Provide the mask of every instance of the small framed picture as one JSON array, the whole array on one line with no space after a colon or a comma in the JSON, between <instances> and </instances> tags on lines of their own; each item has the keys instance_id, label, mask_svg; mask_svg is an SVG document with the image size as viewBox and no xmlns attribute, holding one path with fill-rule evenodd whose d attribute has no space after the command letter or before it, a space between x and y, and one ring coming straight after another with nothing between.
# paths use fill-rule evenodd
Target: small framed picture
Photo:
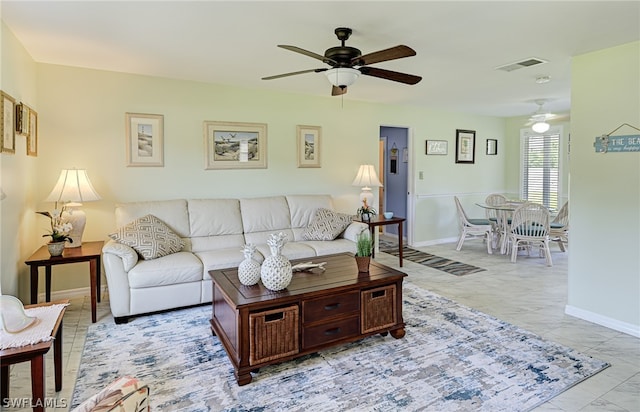
<instances>
[{"instance_id":1,"label":"small framed picture","mask_svg":"<svg viewBox=\"0 0 640 412\"><path fill-rule=\"evenodd\" d=\"M29 107L23 103L20 103L15 105L15 129L18 134L25 136L29 136Z\"/></svg>"},{"instance_id":2,"label":"small framed picture","mask_svg":"<svg viewBox=\"0 0 640 412\"><path fill-rule=\"evenodd\" d=\"M426 155L448 155L448 142L445 140L426 140Z\"/></svg>"},{"instance_id":3,"label":"small framed picture","mask_svg":"<svg viewBox=\"0 0 640 412\"><path fill-rule=\"evenodd\" d=\"M246 169L267 168L267 123L244 123L209 121L204 121L205 154L205 169Z\"/></svg>"},{"instance_id":4,"label":"small framed picture","mask_svg":"<svg viewBox=\"0 0 640 412\"><path fill-rule=\"evenodd\" d=\"M29 109L29 120L28 118L29 126L29 133L27 137L27 156L37 156L38 152L38 131L37 112L32 109Z\"/></svg>"},{"instance_id":5,"label":"small framed picture","mask_svg":"<svg viewBox=\"0 0 640 412\"><path fill-rule=\"evenodd\" d=\"M475 160L475 136L476 132L472 130L468 130L456 129L456 154L455 163L466 163L473 164Z\"/></svg>"},{"instance_id":6,"label":"small framed picture","mask_svg":"<svg viewBox=\"0 0 640 412\"><path fill-rule=\"evenodd\" d=\"M0 152L15 154L15 126L14 122L15 116L15 99L3 92L0 92L1 98L0 104L1 106L1 114L2 118L0 123L1 127L2 141L1 140Z\"/></svg>"},{"instance_id":7,"label":"small framed picture","mask_svg":"<svg viewBox=\"0 0 640 412\"><path fill-rule=\"evenodd\" d=\"M164 166L163 143L163 115L151 114L125 113L126 139L126 144L127 166Z\"/></svg>"},{"instance_id":8,"label":"small framed picture","mask_svg":"<svg viewBox=\"0 0 640 412\"><path fill-rule=\"evenodd\" d=\"M320 126L315 126L299 125L296 127L297 143L297 162L298 168L317 168L321 167L320 158L320 150L321 128Z\"/></svg>"},{"instance_id":9,"label":"small framed picture","mask_svg":"<svg viewBox=\"0 0 640 412\"><path fill-rule=\"evenodd\" d=\"M486 154L489 155L497 155L497 139L487 139L486 142Z\"/></svg>"}]
</instances>

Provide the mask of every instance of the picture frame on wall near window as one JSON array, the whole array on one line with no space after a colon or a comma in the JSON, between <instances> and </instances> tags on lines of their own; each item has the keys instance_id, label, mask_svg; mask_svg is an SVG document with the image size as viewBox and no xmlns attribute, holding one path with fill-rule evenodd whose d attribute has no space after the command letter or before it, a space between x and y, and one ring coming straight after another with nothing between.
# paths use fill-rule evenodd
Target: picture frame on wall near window
<instances>
[{"instance_id":1,"label":"picture frame on wall near window","mask_svg":"<svg viewBox=\"0 0 640 412\"><path fill-rule=\"evenodd\" d=\"M321 126L315 126L297 125L296 129L297 143L297 162L298 168L317 168L321 167L320 158L321 151L320 153Z\"/></svg>"},{"instance_id":2,"label":"picture frame on wall near window","mask_svg":"<svg viewBox=\"0 0 640 412\"><path fill-rule=\"evenodd\" d=\"M1 152L13 154L15 153L15 126L14 121L15 99L4 92L0 92L1 100L0 98L1 107L0 114L2 117L0 124L1 128L1 137L2 137L0 149Z\"/></svg>"},{"instance_id":3,"label":"picture frame on wall near window","mask_svg":"<svg viewBox=\"0 0 640 412\"><path fill-rule=\"evenodd\" d=\"M470 130L456 129L456 154L455 163L466 163L473 164L475 160L475 139L476 131Z\"/></svg>"},{"instance_id":4,"label":"picture frame on wall near window","mask_svg":"<svg viewBox=\"0 0 640 412\"><path fill-rule=\"evenodd\" d=\"M126 143L127 167L164 166L163 129L163 115L154 114L126 113Z\"/></svg>"},{"instance_id":5,"label":"picture frame on wall near window","mask_svg":"<svg viewBox=\"0 0 640 412\"><path fill-rule=\"evenodd\" d=\"M498 142L497 139L487 139L486 142L486 155L497 155L497 146Z\"/></svg>"}]
</instances>

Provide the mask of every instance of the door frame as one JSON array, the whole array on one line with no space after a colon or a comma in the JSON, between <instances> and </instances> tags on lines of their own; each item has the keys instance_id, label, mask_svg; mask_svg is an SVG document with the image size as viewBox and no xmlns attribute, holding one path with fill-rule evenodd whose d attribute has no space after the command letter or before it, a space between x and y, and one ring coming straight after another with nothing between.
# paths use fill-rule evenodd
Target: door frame
<instances>
[{"instance_id":1,"label":"door frame","mask_svg":"<svg viewBox=\"0 0 640 412\"><path fill-rule=\"evenodd\" d=\"M384 127L404 129L407 131L407 148L408 152L407 173L407 215L403 227L403 233L406 238L405 245L410 246L413 244L414 230L415 205L414 196L415 190L414 167L414 131L412 127L401 125L380 124L378 134L380 140L384 139L384 145L379 145L379 150L387 145L386 136L381 136L380 128ZM378 156L382 163L378 165L380 171L386 170L384 163L388 161L387 151L385 149L383 154ZM385 193L385 202L386 200L386 191Z\"/></svg>"}]
</instances>

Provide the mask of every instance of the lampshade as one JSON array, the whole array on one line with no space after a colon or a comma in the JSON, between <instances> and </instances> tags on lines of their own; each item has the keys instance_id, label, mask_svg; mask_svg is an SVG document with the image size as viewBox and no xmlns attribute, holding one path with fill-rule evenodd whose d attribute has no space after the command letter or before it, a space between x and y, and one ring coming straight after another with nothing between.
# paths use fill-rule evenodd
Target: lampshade
<instances>
[{"instance_id":1,"label":"lampshade","mask_svg":"<svg viewBox=\"0 0 640 412\"><path fill-rule=\"evenodd\" d=\"M352 85L357 79L361 73L357 70L352 68L333 68L325 71L324 73L332 85L338 87L343 87Z\"/></svg>"},{"instance_id":2,"label":"lampshade","mask_svg":"<svg viewBox=\"0 0 640 412\"><path fill-rule=\"evenodd\" d=\"M82 246L82 237L86 223L86 217L85 212L77 208L84 202L101 200L101 198L94 189L84 169L66 169L61 171L58 181L51 192L44 201L56 202L56 207L59 202L65 204L69 210L64 213L63 217L65 221L71 223L73 229L68 236L74 241L66 243L65 247L70 248Z\"/></svg>"},{"instance_id":3,"label":"lampshade","mask_svg":"<svg viewBox=\"0 0 640 412\"><path fill-rule=\"evenodd\" d=\"M360 195L360 199L362 202L365 198L370 206L373 202L373 195L371 191L371 186L375 187L379 187L383 186L379 180L373 165L360 165L358 172L352 184L354 186L358 186L362 187L362 191Z\"/></svg>"},{"instance_id":4,"label":"lampshade","mask_svg":"<svg viewBox=\"0 0 640 412\"><path fill-rule=\"evenodd\" d=\"M544 121L539 121L541 122L537 122L532 125L532 130L538 133L543 133L549 130L550 128L550 124Z\"/></svg>"}]
</instances>

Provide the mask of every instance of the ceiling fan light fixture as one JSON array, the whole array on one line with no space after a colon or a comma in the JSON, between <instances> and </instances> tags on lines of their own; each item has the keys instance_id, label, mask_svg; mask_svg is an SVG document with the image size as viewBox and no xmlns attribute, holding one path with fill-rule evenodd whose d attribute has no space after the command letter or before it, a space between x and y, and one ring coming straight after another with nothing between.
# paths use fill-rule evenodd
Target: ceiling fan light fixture
<instances>
[{"instance_id":1,"label":"ceiling fan light fixture","mask_svg":"<svg viewBox=\"0 0 640 412\"><path fill-rule=\"evenodd\" d=\"M532 130L537 133L543 133L547 132L550 128L550 124L544 121L538 121L531 126Z\"/></svg>"},{"instance_id":2,"label":"ceiling fan light fixture","mask_svg":"<svg viewBox=\"0 0 640 412\"><path fill-rule=\"evenodd\" d=\"M349 68L333 68L325 71L324 73L329 81L332 85L341 88L350 86L355 83L355 82L361 73L357 69Z\"/></svg>"}]
</instances>

